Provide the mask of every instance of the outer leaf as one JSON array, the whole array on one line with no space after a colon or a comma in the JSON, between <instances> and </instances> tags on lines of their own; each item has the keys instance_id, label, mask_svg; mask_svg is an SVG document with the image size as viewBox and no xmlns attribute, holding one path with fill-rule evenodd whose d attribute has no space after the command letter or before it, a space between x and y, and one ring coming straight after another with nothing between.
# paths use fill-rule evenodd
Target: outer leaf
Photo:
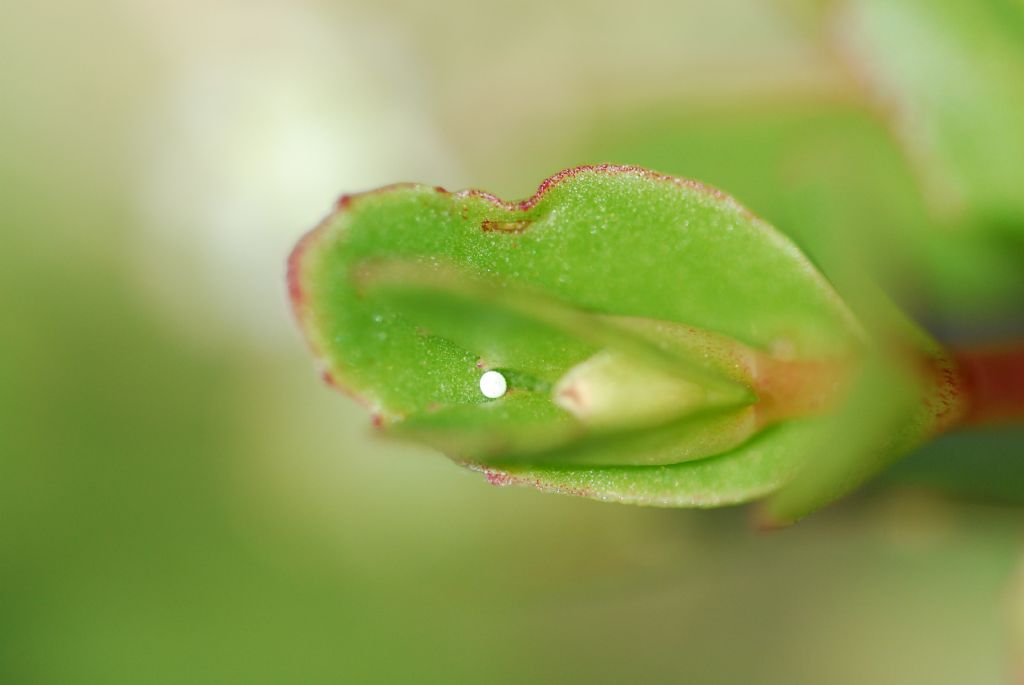
<instances>
[{"instance_id":1,"label":"outer leaf","mask_svg":"<svg viewBox=\"0 0 1024 685\"><path fill-rule=\"evenodd\" d=\"M799 470L819 434L819 421L793 421L768 430L729 454L703 460L672 465L578 468L551 466L515 466L503 468L482 468L489 481L496 485L529 485L547 492L569 494L605 501L653 506L709 508L742 503L771 493L787 483Z\"/></svg>"},{"instance_id":2,"label":"outer leaf","mask_svg":"<svg viewBox=\"0 0 1024 685\"><path fill-rule=\"evenodd\" d=\"M337 212L300 243L289 264L294 306L331 379L360 396L395 432L430 430L450 454L465 454L481 436L524 434L519 443L489 444L489 463L512 459L533 464L492 470L492 480L535 480L543 487L584 491L594 497L655 504L732 503L776 489L805 457L806 423L783 424L723 456L666 466L571 467L581 444L626 464L634 450L659 452L697 424L706 427L714 413L680 414L660 426L637 424L604 434L558 411L548 386L553 378L579 366L595 348L625 349L644 365L660 355L677 361L680 375L709 367L695 362L698 346L653 344L658 353L646 357L648 332L691 327L730 339L732 345L796 358L844 359L862 344L859 325L828 283L792 243L723 194L700 185L635 168L602 166L573 169L546 181L531 199L510 204L476 191L453 193L422 186L397 186L340 200ZM456 274L455 286L436 288L421 280L404 289L413 299L368 286L366 276L382 262L397 260L417 273ZM463 297L466 283L499 283L490 297L497 318L477 317L484 335L451 316L452 295L479 315L481 298ZM481 395L476 384L494 349L515 363L504 371L515 381L508 395L492 402ZM514 347L487 344L486 326L507 331L508 316L526 317L538 335L522 336ZM554 308L519 307L520 296L505 297L501 284L510 292L539 292ZM426 318L408 303L432 290L420 304L434 310ZM584 334L578 322L591 320L597 333ZM655 321L638 329L621 325L626 321Z\"/></svg>"}]
</instances>

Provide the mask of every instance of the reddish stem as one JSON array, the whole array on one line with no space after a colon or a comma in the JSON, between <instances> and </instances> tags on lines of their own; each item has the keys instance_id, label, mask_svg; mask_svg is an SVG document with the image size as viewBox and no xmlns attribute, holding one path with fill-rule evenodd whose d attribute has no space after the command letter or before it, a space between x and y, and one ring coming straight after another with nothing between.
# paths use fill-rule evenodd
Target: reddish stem
<instances>
[{"instance_id":1,"label":"reddish stem","mask_svg":"<svg viewBox=\"0 0 1024 685\"><path fill-rule=\"evenodd\" d=\"M1000 347L958 350L953 352L958 369L960 391L966 402L966 412L961 423L965 425L972 425L1003 422L1024 422L1024 342Z\"/></svg>"}]
</instances>

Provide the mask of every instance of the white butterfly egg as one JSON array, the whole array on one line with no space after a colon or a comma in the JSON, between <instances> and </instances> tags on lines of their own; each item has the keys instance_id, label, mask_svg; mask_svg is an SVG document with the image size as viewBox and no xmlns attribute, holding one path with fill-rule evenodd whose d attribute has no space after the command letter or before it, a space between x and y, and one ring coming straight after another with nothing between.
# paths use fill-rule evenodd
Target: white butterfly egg
<instances>
[{"instance_id":1,"label":"white butterfly egg","mask_svg":"<svg viewBox=\"0 0 1024 685\"><path fill-rule=\"evenodd\" d=\"M482 375L479 383L481 391L485 397L492 399L501 398L507 391L507 381L503 374L494 370L489 370Z\"/></svg>"}]
</instances>

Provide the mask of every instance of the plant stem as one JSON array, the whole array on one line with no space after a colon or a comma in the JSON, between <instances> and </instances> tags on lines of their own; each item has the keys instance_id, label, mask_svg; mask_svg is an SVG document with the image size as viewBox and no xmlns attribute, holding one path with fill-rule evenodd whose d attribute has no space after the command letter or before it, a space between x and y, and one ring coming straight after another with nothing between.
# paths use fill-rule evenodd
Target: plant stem
<instances>
[{"instance_id":1,"label":"plant stem","mask_svg":"<svg viewBox=\"0 0 1024 685\"><path fill-rule=\"evenodd\" d=\"M962 420L962 425L973 425L1006 422L1024 422L1024 342L997 347L955 350L954 355L959 373L959 387L966 404L966 413Z\"/></svg>"}]
</instances>

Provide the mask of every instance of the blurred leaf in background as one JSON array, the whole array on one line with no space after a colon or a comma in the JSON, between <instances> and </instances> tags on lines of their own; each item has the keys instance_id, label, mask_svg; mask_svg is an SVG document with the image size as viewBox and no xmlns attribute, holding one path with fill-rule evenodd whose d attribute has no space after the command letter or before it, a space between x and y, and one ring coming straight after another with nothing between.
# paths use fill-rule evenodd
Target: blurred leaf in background
<instances>
[{"instance_id":1,"label":"blurred leaf in background","mask_svg":"<svg viewBox=\"0 0 1024 685\"><path fill-rule=\"evenodd\" d=\"M926 194L934 236L922 245L935 272L932 282L940 297L963 315L973 309L985 311L999 305L1010 311L1024 300L1024 193L1024 124L1024 5L1013 0L880 2L875 0L858 0L844 5L835 38L839 52L865 92L865 97L889 117L895 138L903 145Z\"/></svg>"}]
</instances>

